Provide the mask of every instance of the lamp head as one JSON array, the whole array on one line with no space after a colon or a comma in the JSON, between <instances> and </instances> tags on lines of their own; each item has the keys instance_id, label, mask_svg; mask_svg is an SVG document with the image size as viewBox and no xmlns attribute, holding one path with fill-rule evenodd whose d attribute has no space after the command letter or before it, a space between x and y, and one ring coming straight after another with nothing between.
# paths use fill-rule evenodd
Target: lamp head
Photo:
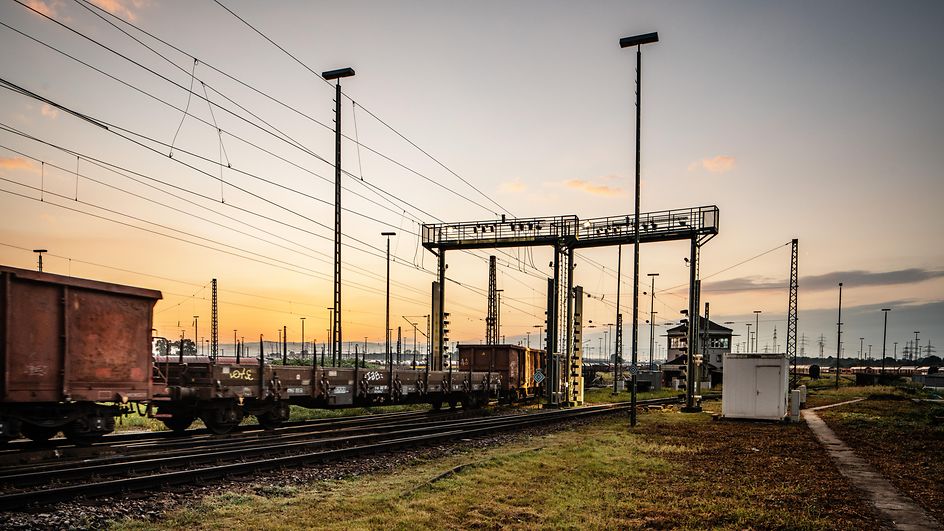
<instances>
[{"instance_id":1,"label":"lamp head","mask_svg":"<svg viewBox=\"0 0 944 531\"><path fill-rule=\"evenodd\" d=\"M657 31L650 33L621 38L619 42L621 48L636 46L646 44L658 42L659 39Z\"/></svg>"},{"instance_id":2,"label":"lamp head","mask_svg":"<svg viewBox=\"0 0 944 531\"><path fill-rule=\"evenodd\" d=\"M322 73L322 77L326 80L330 80L353 76L355 75L355 71L349 67L334 70L326 71Z\"/></svg>"}]
</instances>

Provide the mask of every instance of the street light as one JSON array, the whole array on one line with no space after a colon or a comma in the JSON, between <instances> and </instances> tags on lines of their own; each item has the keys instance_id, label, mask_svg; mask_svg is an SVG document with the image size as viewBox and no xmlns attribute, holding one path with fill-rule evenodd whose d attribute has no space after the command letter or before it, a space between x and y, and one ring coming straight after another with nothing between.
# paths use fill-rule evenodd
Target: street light
<instances>
[{"instance_id":1,"label":"street light","mask_svg":"<svg viewBox=\"0 0 944 531\"><path fill-rule=\"evenodd\" d=\"M650 273L646 275L651 277L651 288L650 293L651 297L650 312L650 354L649 371L653 371L653 359L654 337L655 316L657 312L654 311L654 287L655 277L659 276L659 273Z\"/></svg>"},{"instance_id":2,"label":"street light","mask_svg":"<svg viewBox=\"0 0 944 531\"><path fill-rule=\"evenodd\" d=\"M889 308L885 308L881 309L884 315L883 342L882 347L882 367L881 372L883 376L885 373L886 344L887 334L887 327L888 313L892 310Z\"/></svg>"},{"instance_id":3,"label":"street light","mask_svg":"<svg viewBox=\"0 0 944 531\"><path fill-rule=\"evenodd\" d=\"M335 107L335 220L334 243L334 282L333 305L335 309L332 324L332 339L333 351L340 355L342 343L341 316L341 192L341 94L340 78L355 76L354 70L349 67L322 72L322 77L327 81L336 80ZM304 353L304 339L301 346Z\"/></svg>"},{"instance_id":4,"label":"street light","mask_svg":"<svg viewBox=\"0 0 944 531\"><path fill-rule=\"evenodd\" d=\"M842 290L843 282L838 283L839 289L838 317L837 320L837 345L836 368L836 388L838 388L840 383L840 359L842 351L842 343L841 339L842 327L841 313L842 307Z\"/></svg>"},{"instance_id":5,"label":"street light","mask_svg":"<svg viewBox=\"0 0 944 531\"><path fill-rule=\"evenodd\" d=\"M760 310L756 310L752 312L755 314L754 343L754 352L759 352L759 314L763 312Z\"/></svg>"},{"instance_id":6,"label":"street light","mask_svg":"<svg viewBox=\"0 0 944 531\"><path fill-rule=\"evenodd\" d=\"M34 249L33 252L38 254L38 271L41 272L43 271L43 253L45 253L49 251L46 249Z\"/></svg>"},{"instance_id":7,"label":"street light","mask_svg":"<svg viewBox=\"0 0 944 531\"><path fill-rule=\"evenodd\" d=\"M641 109L641 45L658 42L658 36L656 32L626 37L620 39L620 47L625 48L635 46L637 51L636 80L636 136L635 179L634 224L633 315L632 348L632 364L636 366L638 359L638 298L639 264L639 235L640 187ZM632 383L630 418L630 426L636 426L636 404L637 378L633 374Z\"/></svg>"},{"instance_id":8,"label":"street light","mask_svg":"<svg viewBox=\"0 0 944 531\"><path fill-rule=\"evenodd\" d=\"M394 232L382 232L381 235L386 237L386 306L385 337L386 341L385 350L388 360L388 367L392 364L390 330L390 237L397 234Z\"/></svg>"},{"instance_id":9,"label":"street light","mask_svg":"<svg viewBox=\"0 0 944 531\"><path fill-rule=\"evenodd\" d=\"M334 319L334 308L332 307L325 308L329 311L328 318L328 327L327 332L330 338L334 337L333 331ZM328 350L332 360L332 366L336 366L334 348L333 342L329 340L326 343L327 350Z\"/></svg>"},{"instance_id":10,"label":"street light","mask_svg":"<svg viewBox=\"0 0 944 531\"><path fill-rule=\"evenodd\" d=\"M300 317L301 325L301 346L300 355L303 361L304 360L305 350L305 321L306 317Z\"/></svg>"}]
</instances>

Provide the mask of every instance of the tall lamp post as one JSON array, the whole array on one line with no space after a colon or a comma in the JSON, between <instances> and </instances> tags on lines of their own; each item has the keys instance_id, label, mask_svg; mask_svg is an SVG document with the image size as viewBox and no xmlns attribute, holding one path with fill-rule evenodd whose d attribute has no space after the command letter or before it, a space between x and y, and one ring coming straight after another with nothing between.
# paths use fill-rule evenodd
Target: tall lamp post
<instances>
[{"instance_id":1,"label":"tall lamp post","mask_svg":"<svg viewBox=\"0 0 944 531\"><path fill-rule=\"evenodd\" d=\"M840 384L840 360L842 349L841 337L842 329L841 331L842 323L841 317L842 303L842 289L843 283L839 282L839 302L838 307L837 330L837 345L836 368L836 388L838 388Z\"/></svg>"},{"instance_id":2,"label":"tall lamp post","mask_svg":"<svg viewBox=\"0 0 944 531\"><path fill-rule=\"evenodd\" d=\"M391 350L390 325L390 237L397 234L394 232L382 232L381 235L386 237L386 304L385 339L386 356L392 361Z\"/></svg>"},{"instance_id":3,"label":"tall lamp post","mask_svg":"<svg viewBox=\"0 0 944 531\"><path fill-rule=\"evenodd\" d=\"M329 335L329 339L334 337L333 331L334 319L334 307L325 307L328 311L328 327L327 331ZM332 361L332 366L337 366L337 362L335 359L335 355L333 342L330 340L326 342L326 349L327 349Z\"/></svg>"},{"instance_id":4,"label":"tall lamp post","mask_svg":"<svg viewBox=\"0 0 944 531\"><path fill-rule=\"evenodd\" d=\"M336 84L335 107L335 221L334 248L334 300L333 305L335 309L333 316L332 329L333 336L331 340L333 351L340 355L342 344L341 315L341 171L341 91L340 78L355 76L355 72L351 67L322 72L322 76L326 81L335 80ZM305 347L303 339L302 349L303 353Z\"/></svg>"},{"instance_id":5,"label":"tall lamp post","mask_svg":"<svg viewBox=\"0 0 944 531\"><path fill-rule=\"evenodd\" d=\"M306 317L300 317L301 325L301 347L300 356L304 361L305 349L305 321Z\"/></svg>"},{"instance_id":6,"label":"tall lamp post","mask_svg":"<svg viewBox=\"0 0 944 531\"><path fill-rule=\"evenodd\" d=\"M654 311L654 287L655 277L659 276L659 273L650 273L646 275L651 277L651 286L650 293L651 297L650 310L650 346L649 351L650 353L649 368L650 373L653 369L653 360L654 338L654 334L655 316L657 312Z\"/></svg>"},{"instance_id":7,"label":"tall lamp post","mask_svg":"<svg viewBox=\"0 0 944 531\"><path fill-rule=\"evenodd\" d=\"M43 272L43 253L45 253L49 251L46 249L34 249L33 252L38 254L38 270L39 272Z\"/></svg>"},{"instance_id":8,"label":"tall lamp post","mask_svg":"<svg viewBox=\"0 0 944 531\"><path fill-rule=\"evenodd\" d=\"M886 354L887 325L888 312L892 310L889 308L884 308L880 310L884 313L883 341L882 348L882 367L881 372L883 376L885 374L885 370L886 360L885 362Z\"/></svg>"},{"instance_id":9,"label":"tall lamp post","mask_svg":"<svg viewBox=\"0 0 944 531\"><path fill-rule=\"evenodd\" d=\"M639 233L640 187L641 115L641 45L658 42L658 32L650 33L621 38L619 42L621 48L636 47L636 130L635 185L634 228L633 307L632 350L632 384L630 418L630 425L634 427L637 421L636 408L637 389L636 366L638 359L638 300L639 268Z\"/></svg>"},{"instance_id":10,"label":"tall lamp post","mask_svg":"<svg viewBox=\"0 0 944 531\"><path fill-rule=\"evenodd\" d=\"M756 310L752 312L755 314L754 340L754 352L759 352L759 314L763 312L760 310Z\"/></svg>"}]
</instances>

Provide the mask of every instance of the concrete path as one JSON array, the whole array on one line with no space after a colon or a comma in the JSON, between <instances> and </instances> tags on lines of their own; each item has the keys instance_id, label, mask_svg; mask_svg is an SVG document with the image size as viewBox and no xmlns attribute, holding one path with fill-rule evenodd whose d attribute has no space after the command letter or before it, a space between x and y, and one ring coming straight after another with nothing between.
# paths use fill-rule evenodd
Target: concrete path
<instances>
[{"instance_id":1,"label":"concrete path","mask_svg":"<svg viewBox=\"0 0 944 531\"><path fill-rule=\"evenodd\" d=\"M837 463L841 474L850 480L853 485L867 494L870 502L893 522L895 528L905 530L940 530L944 527L909 498L898 491L886 478L876 471L864 460L859 457L841 440L837 436L814 411L863 400L859 399L838 404L803 410L801 414L817 438L825 447L830 455Z\"/></svg>"}]
</instances>

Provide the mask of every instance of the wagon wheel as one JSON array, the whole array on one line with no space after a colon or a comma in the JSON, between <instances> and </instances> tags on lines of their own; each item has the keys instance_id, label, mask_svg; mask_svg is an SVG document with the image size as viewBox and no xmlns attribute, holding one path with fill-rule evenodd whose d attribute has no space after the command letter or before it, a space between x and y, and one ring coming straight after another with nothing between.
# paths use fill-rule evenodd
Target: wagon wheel
<instances>
[{"instance_id":1,"label":"wagon wheel","mask_svg":"<svg viewBox=\"0 0 944 531\"><path fill-rule=\"evenodd\" d=\"M162 419L162 421L167 428L176 433L181 433L188 429L195 419L196 418L194 414L174 414L169 418Z\"/></svg>"},{"instance_id":2,"label":"wagon wheel","mask_svg":"<svg viewBox=\"0 0 944 531\"><path fill-rule=\"evenodd\" d=\"M278 402L273 408L263 413L256 415L259 425L268 430L276 428L289 418L290 414L290 409L288 404L284 402Z\"/></svg>"},{"instance_id":3,"label":"wagon wheel","mask_svg":"<svg viewBox=\"0 0 944 531\"><path fill-rule=\"evenodd\" d=\"M78 446L88 446L100 440L104 434L103 432L84 432L70 426L66 426L63 430L64 435L69 441Z\"/></svg>"},{"instance_id":4,"label":"wagon wheel","mask_svg":"<svg viewBox=\"0 0 944 531\"><path fill-rule=\"evenodd\" d=\"M243 412L241 408L230 407L226 408L213 409L203 412L200 417L203 421L209 431L214 434L220 435L227 434L240 424L243 418Z\"/></svg>"},{"instance_id":5,"label":"wagon wheel","mask_svg":"<svg viewBox=\"0 0 944 531\"><path fill-rule=\"evenodd\" d=\"M61 429L57 427L47 427L24 423L21 427L21 433L26 437L36 442L43 442L48 440L57 434Z\"/></svg>"},{"instance_id":6,"label":"wagon wheel","mask_svg":"<svg viewBox=\"0 0 944 531\"><path fill-rule=\"evenodd\" d=\"M43 442L48 440L61 430L56 427L45 427L27 423L23 423L20 429L22 435L35 442Z\"/></svg>"}]
</instances>

